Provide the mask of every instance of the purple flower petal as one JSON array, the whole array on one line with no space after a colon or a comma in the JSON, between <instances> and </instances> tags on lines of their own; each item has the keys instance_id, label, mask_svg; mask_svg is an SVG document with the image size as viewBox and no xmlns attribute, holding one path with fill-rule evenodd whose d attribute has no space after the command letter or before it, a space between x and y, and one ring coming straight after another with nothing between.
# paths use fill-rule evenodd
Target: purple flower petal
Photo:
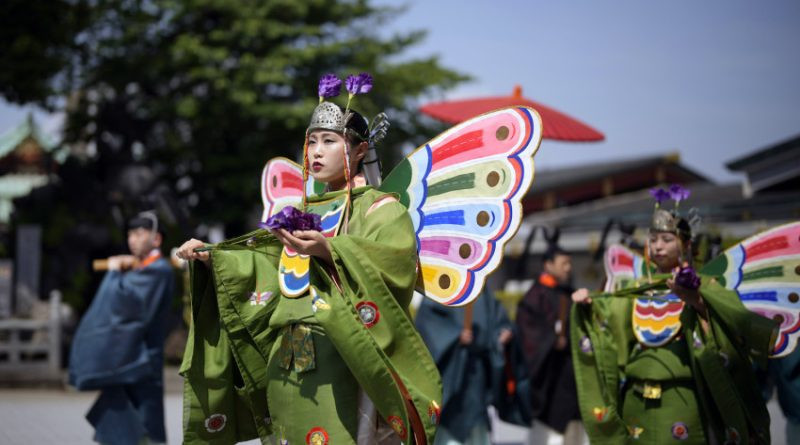
<instances>
[{"instance_id":1,"label":"purple flower petal","mask_svg":"<svg viewBox=\"0 0 800 445\"><path fill-rule=\"evenodd\" d=\"M321 231L321 217L315 214L303 212L291 206L286 206L277 213L269 218L264 223L260 223L259 227L266 229L275 230L282 228L290 232L297 230L312 230Z\"/></svg>"},{"instance_id":2,"label":"purple flower petal","mask_svg":"<svg viewBox=\"0 0 800 445\"><path fill-rule=\"evenodd\" d=\"M352 75L348 76L345 83L347 91L351 96L358 94L366 93L370 91L373 85L373 79L371 75L365 72L363 72L358 75Z\"/></svg>"},{"instance_id":3,"label":"purple flower petal","mask_svg":"<svg viewBox=\"0 0 800 445\"><path fill-rule=\"evenodd\" d=\"M688 289L695 290L699 288L701 283L701 279L700 278L692 267L685 267L680 269L675 279L675 283L680 286Z\"/></svg>"},{"instance_id":4,"label":"purple flower petal","mask_svg":"<svg viewBox=\"0 0 800 445\"><path fill-rule=\"evenodd\" d=\"M350 95L355 95L360 87L359 82L360 81L359 76L354 75L350 75L346 78L345 85L347 90Z\"/></svg>"},{"instance_id":5,"label":"purple flower petal","mask_svg":"<svg viewBox=\"0 0 800 445\"><path fill-rule=\"evenodd\" d=\"M338 77L333 74L327 74L320 78L318 89L319 96L324 98L328 98L338 96L340 92L342 81Z\"/></svg>"},{"instance_id":6,"label":"purple flower petal","mask_svg":"<svg viewBox=\"0 0 800 445\"><path fill-rule=\"evenodd\" d=\"M687 199L690 195L690 189L685 188L678 184L672 184L669 188L669 194L671 198L677 202Z\"/></svg>"},{"instance_id":7,"label":"purple flower petal","mask_svg":"<svg viewBox=\"0 0 800 445\"><path fill-rule=\"evenodd\" d=\"M649 190L650 195L654 198L659 205L664 201L670 198L670 194L668 191L661 188L653 188Z\"/></svg>"},{"instance_id":8,"label":"purple flower petal","mask_svg":"<svg viewBox=\"0 0 800 445\"><path fill-rule=\"evenodd\" d=\"M368 92L372 89L373 83L373 77L369 73L363 72L358 75L359 81L359 87L357 93L363 94Z\"/></svg>"}]
</instances>

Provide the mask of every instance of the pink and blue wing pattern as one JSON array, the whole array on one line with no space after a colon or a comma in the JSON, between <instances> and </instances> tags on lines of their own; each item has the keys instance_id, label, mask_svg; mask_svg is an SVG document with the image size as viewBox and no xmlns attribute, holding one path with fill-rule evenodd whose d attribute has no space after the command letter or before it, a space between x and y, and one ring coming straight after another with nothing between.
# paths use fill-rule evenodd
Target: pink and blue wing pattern
<instances>
[{"instance_id":1,"label":"pink and blue wing pattern","mask_svg":"<svg viewBox=\"0 0 800 445\"><path fill-rule=\"evenodd\" d=\"M287 158L277 157L268 161L262 171L261 180L261 193L264 209L261 221L264 222L271 216L287 205L300 207L302 202L303 179L301 166ZM308 196L314 194L315 186L313 179L309 177L306 186Z\"/></svg>"},{"instance_id":2,"label":"pink and blue wing pattern","mask_svg":"<svg viewBox=\"0 0 800 445\"><path fill-rule=\"evenodd\" d=\"M749 238L730 248L703 268L703 273L717 276L722 285L737 292L743 304L750 310L780 322L779 332L772 354L774 358L786 356L795 349L800 333L800 221L777 227Z\"/></svg>"},{"instance_id":3,"label":"pink and blue wing pattern","mask_svg":"<svg viewBox=\"0 0 800 445\"><path fill-rule=\"evenodd\" d=\"M295 297L303 295L308 291L310 283L310 258L306 255L300 254L288 247L284 247L281 253L279 264L279 285L283 295L289 297ZM322 234L328 238L335 236L342 220L344 206L340 206L334 210L326 212L321 218Z\"/></svg>"},{"instance_id":4,"label":"pink and blue wing pattern","mask_svg":"<svg viewBox=\"0 0 800 445\"><path fill-rule=\"evenodd\" d=\"M522 106L488 113L465 122L447 131L412 153L407 160L407 205L417 233L421 272L425 295L442 304L456 306L466 305L479 295L488 274L495 270L501 261L503 246L516 233L522 217L521 199L531 185L533 178L533 157L541 140L541 120L534 110Z\"/></svg>"},{"instance_id":5,"label":"pink and blue wing pattern","mask_svg":"<svg viewBox=\"0 0 800 445\"><path fill-rule=\"evenodd\" d=\"M641 277L644 270L643 262L643 257L639 254L621 245L615 244L607 248L604 255L604 265L606 273L606 282L603 291L612 292L625 288L632 282Z\"/></svg>"},{"instance_id":6,"label":"pink and blue wing pattern","mask_svg":"<svg viewBox=\"0 0 800 445\"><path fill-rule=\"evenodd\" d=\"M267 162L262 172L261 181L261 192L264 208L261 221L265 222L268 218L287 206L302 207L303 181L302 167L289 159L278 157ZM297 296L305 294L309 285L309 258L288 248L283 248L279 262L279 284L283 295L290 296ZM322 217L323 234L327 237L333 236L341 218L341 211L328 213ZM305 185L307 195L311 195L317 192L313 179L309 177Z\"/></svg>"}]
</instances>

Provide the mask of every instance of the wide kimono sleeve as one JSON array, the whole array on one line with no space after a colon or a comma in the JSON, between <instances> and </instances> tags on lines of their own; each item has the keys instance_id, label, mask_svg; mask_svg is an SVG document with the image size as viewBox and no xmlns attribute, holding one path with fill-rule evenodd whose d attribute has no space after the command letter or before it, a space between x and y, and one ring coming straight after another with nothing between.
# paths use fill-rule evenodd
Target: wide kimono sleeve
<instances>
[{"instance_id":1,"label":"wide kimono sleeve","mask_svg":"<svg viewBox=\"0 0 800 445\"><path fill-rule=\"evenodd\" d=\"M621 371L626 363L633 337L629 316L631 308L629 300L622 298L595 299L592 304L574 304L571 309L570 322L571 351L573 360L580 413L592 444L616 444L625 443L628 439L628 430L622 418L621 407Z\"/></svg>"},{"instance_id":2,"label":"wide kimono sleeve","mask_svg":"<svg viewBox=\"0 0 800 445\"><path fill-rule=\"evenodd\" d=\"M315 316L362 388L374 403L378 412L395 431L404 443L432 443L439 417L442 390L439 372L411 320L407 310L416 281L416 237L410 218L405 208L396 201L387 202L368 212L375 195L367 194L355 202L348 234L341 234L329 239L334 266L327 266L316 260L312 261L311 276L312 292L325 304L316 304Z\"/></svg>"},{"instance_id":3,"label":"wide kimono sleeve","mask_svg":"<svg viewBox=\"0 0 800 445\"><path fill-rule=\"evenodd\" d=\"M265 375L268 355L277 334L267 328L280 294L276 278L278 260L282 246L274 237L266 236L264 231L258 231L215 245L211 251L210 268L198 262L191 264L191 325L180 371L184 378L184 444L231 444L260 437L264 438L271 434L271 422L266 399Z\"/></svg>"},{"instance_id":4,"label":"wide kimono sleeve","mask_svg":"<svg viewBox=\"0 0 800 445\"><path fill-rule=\"evenodd\" d=\"M161 380L163 359L160 353L163 349L164 323L163 315L170 302L174 288L174 277L170 266L162 259L142 269L127 272L111 271L106 274L89 309L80 323L71 347L69 374L69 383L82 390L95 389L112 385L131 384L146 378Z\"/></svg>"},{"instance_id":5,"label":"wide kimono sleeve","mask_svg":"<svg viewBox=\"0 0 800 445\"><path fill-rule=\"evenodd\" d=\"M694 310L686 311L684 331L693 358L692 363L694 378L699 394L699 399L708 421L718 437L729 439L738 438L743 443L769 443L769 415L762 397L753 366L764 366L774 343L777 326L775 322L750 311L743 305L735 292L721 286L713 277L703 276L700 292L707 307L707 330L702 327Z\"/></svg>"}]
</instances>

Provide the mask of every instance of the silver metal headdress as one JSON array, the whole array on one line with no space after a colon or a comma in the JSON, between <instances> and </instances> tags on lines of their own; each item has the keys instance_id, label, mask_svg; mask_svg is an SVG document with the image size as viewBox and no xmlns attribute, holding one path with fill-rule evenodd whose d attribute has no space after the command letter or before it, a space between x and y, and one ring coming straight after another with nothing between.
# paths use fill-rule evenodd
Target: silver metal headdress
<instances>
[{"instance_id":1,"label":"silver metal headdress","mask_svg":"<svg viewBox=\"0 0 800 445\"><path fill-rule=\"evenodd\" d=\"M310 123L307 129L307 133L311 133L312 131L321 129L333 131L339 133L344 133L347 123L353 114L349 112L345 115L344 111L337 105L331 102L323 101L313 111Z\"/></svg>"},{"instance_id":2,"label":"silver metal headdress","mask_svg":"<svg viewBox=\"0 0 800 445\"><path fill-rule=\"evenodd\" d=\"M679 214L678 207L680 202L688 198L692 192L688 189L678 184L671 184L668 189L655 188L650 190L650 194L656 201L655 208L652 219L650 230L657 232L670 232L675 234L685 240L691 240L692 234L692 229L688 221ZM661 208L661 202L669 199L674 200L674 209L670 211Z\"/></svg>"},{"instance_id":3,"label":"silver metal headdress","mask_svg":"<svg viewBox=\"0 0 800 445\"><path fill-rule=\"evenodd\" d=\"M672 212L664 209L656 209L653 214L650 228L654 231L665 232L670 232L677 233L678 229L677 224L678 220Z\"/></svg>"},{"instance_id":4,"label":"silver metal headdress","mask_svg":"<svg viewBox=\"0 0 800 445\"><path fill-rule=\"evenodd\" d=\"M345 136L345 176L349 189L350 183L350 144L355 140L368 143L368 150L365 157L362 161L365 175L370 184L377 186L381 183L381 169L375 147L385 136L390 124L382 112L373 121L373 125L368 125L368 121L358 113L350 109L350 103L354 96L369 92L372 87L373 77L367 73L348 76L346 83L348 94L347 106L343 109L332 102L325 100L339 95L342 83L340 79L331 73L321 77L318 89L320 102L314 110L308 127L306 131L306 142L304 146L304 181L307 177L308 161L307 153L308 137L314 130L326 130L335 132Z\"/></svg>"}]
</instances>

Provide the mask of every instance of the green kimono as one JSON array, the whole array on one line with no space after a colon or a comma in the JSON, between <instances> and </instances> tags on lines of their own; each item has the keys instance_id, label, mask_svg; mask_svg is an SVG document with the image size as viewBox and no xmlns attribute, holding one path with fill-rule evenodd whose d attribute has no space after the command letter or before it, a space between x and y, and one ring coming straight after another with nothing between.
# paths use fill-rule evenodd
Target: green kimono
<instances>
[{"instance_id":1,"label":"green kimono","mask_svg":"<svg viewBox=\"0 0 800 445\"><path fill-rule=\"evenodd\" d=\"M416 281L416 236L406 209L396 201L385 202L369 211L373 203L385 194L368 187L353 190L352 208L346 235L340 227L336 236L328 238L332 251L333 267L311 257L308 291L292 297L282 295L278 277L284 277L286 263L280 262L283 246L266 231L257 231L216 245L211 252L211 271L198 264L192 267L192 325L181 371L185 378L184 405L184 443L228 444L271 435L292 444L355 444L359 432L359 409L366 394L380 417L404 443L425 443L434 437L441 399L441 383L437 368L406 312ZM346 199L342 191L309 198L309 211L324 215L339 209Z\"/></svg>"},{"instance_id":2,"label":"green kimono","mask_svg":"<svg viewBox=\"0 0 800 445\"><path fill-rule=\"evenodd\" d=\"M703 276L699 290L708 309L708 332L704 332L695 310L687 305L678 314L679 322L675 336L659 347L646 347L634 335L635 324L634 300L627 298L595 298L590 305L573 305L571 339L581 414L592 444L646 443L651 444L679 443L704 444L710 442L725 444L769 443L769 416L759 392L752 364L764 366L773 342L774 322L747 310L734 292L725 289L710 276Z\"/></svg>"}]
</instances>

